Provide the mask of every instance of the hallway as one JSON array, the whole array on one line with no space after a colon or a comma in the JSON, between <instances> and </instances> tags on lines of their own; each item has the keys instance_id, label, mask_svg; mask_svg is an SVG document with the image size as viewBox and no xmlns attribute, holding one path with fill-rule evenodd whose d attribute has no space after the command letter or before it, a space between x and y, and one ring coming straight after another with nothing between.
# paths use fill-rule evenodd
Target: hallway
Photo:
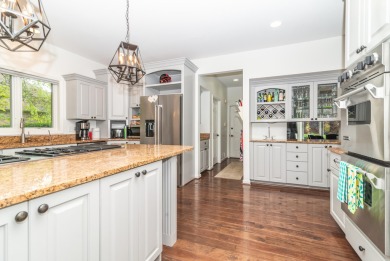
<instances>
[{"instance_id":1,"label":"hallway","mask_svg":"<svg viewBox=\"0 0 390 261\"><path fill-rule=\"evenodd\" d=\"M217 164L212 171L203 172L201 179L193 181L184 187L178 189L178 240L173 248L164 247L162 259L168 261L189 260L330 260L360 260L345 238L344 234L329 214L329 192L323 191L292 188L253 184L250 186L242 185L241 181L216 178L213 177L231 162L237 160L226 160L220 164Z\"/></svg>"}]
</instances>

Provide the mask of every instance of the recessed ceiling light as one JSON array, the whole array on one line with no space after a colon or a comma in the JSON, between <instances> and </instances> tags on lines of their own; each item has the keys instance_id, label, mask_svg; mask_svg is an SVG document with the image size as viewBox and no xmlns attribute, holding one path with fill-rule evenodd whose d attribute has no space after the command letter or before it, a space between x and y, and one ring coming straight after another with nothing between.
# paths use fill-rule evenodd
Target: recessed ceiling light
<instances>
[{"instance_id":1,"label":"recessed ceiling light","mask_svg":"<svg viewBox=\"0 0 390 261\"><path fill-rule=\"evenodd\" d=\"M233 79L234 82L238 82L240 80L238 79Z\"/></svg>"},{"instance_id":2,"label":"recessed ceiling light","mask_svg":"<svg viewBox=\"0 0 390 261\"><path fill-rule=\"evenodd\" d=\"M270 25L270 27L275 28L281 26L282 22L279 20L275 20L277 21L273 21Z\"/></svg>"}]
</instances>

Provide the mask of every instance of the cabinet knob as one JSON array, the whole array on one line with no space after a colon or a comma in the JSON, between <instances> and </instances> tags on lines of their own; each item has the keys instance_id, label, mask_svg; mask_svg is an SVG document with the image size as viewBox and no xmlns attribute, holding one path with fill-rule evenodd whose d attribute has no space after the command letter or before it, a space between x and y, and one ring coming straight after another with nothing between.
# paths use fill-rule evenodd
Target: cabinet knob
<instances>
[{"instance_id":1,"label":"cabinet knob","mask_svg":"<svg viewBox=\"0 0 390 261\"><path fill-rule=\"evenodd\" d=\"M296 165L296 168L299 168L299 165Z\"/></svg>"},{"instance_id":2,"label":"cabinet knob","mask_svg":"<svg viewBox=\"0 0 390 261\"><path fill-rule=\"evenodd\" d=\"M332 171L330 170L332 169L327 169L328 172Z\"/></svg>"},{"instance_id":3,"label":"cabinet knob","mask_svg":"<svg viewBox=\"0 0 390 261\"><path fill-rule=\"evenodd\" d=\"M140 177L140 172L136 172L135 175L136 177Z\"/></svg>"},{"instance_id":4,"label":"cabinet knob","mask_svg":"<svg viewBox=\"0 0 390 261\"><path fill-rule=\"evenodd\" d=\"M359 246L359 250L362 252L366 251L365 250L365 248L361 246Z\"/></svg>"},{"instance_id":5,"label":"cabinet knob","mask_svg":"<svg viewBox=\"0 0 390 261\"><path fill-rule=\"evenodd\" d=\"M269 145L272 146L272 144Z\"/></svg>"},{"instance_id":6,"label":"cabinet knob","mask_svg":"<svg viewBox=\"0 0 390 261\"><path fill-rule=\"evenodd\" d=\"M48 204L43 204L39 206L38 209L38 213L40 214L44 214L49 208Z\"/></svg>"},{"instance_id":7,"label":"cabinet knob","mask_svg":"<svg viewBox=\"0 0 390 261\"><path fill-rule=\"evenodd\" d=\"M332 146L329 146L329 148L332 148Z\"/></svg>"},{"instance_id":8,"label":"cabinet knob","mask_svg":"<svg viewBox=\"0 0 390 261\"><path fill-rule=\"evenodd\" d=\"M147 170L143 170L142 173L144 175L148 174L147 173Z\"/></svg>"},{"instance_id":9,"label":"cabinet knob","mask_svg":"<svg viewBox=\"0 0 390 261\"><path fill-rule=\"evenodd\" d=\"M299 158L298 154L297 156L296 154L296 158Z\"/></svg>"},{"instance_id":10,"label":"cabinet knob","mask_svg":"<svg viewBox=\"0 0 390 261\"><path fill-rule=\"evenodd\" d=\"M317 118L314 119L317 120Z\"/></svg>"},{"instance_id":11,"label":"cabinet knob","mask_svg":"<svg viewBox=\"0 0 390 261\"><path fill-rule=\"evenodd\" d=\"M299 177L296 177L296 180L299 180Z\"/></svg>"},{"instance_id":12,"label":"cabinet knob","mask_svg":"<svg viewBox=\"0 0 390 261\"><path fill-rule=\"evenodd\" d=\"M269 144L266 144L266 146L269 146Z\"/></svg>"},{"instance_id":13,"label":"cabinet knob","mask_svg":"<svg viewBox=\"0 0 390 261\"><path fill-rule=\"evenodd\" d=\"M328 146L325 146L326 149Z\"/></svg>"},{"instance_id":14,"label":"cabinet knob","mask_svg":"<svg viewBox=\"0 0 390 261\"><path fill-rule=\"evenodd\" d=\"M296 146L296 150L297 149L300 147Z\"/></svg>"},{"instance_id":15,"label":"cabinet knob","mask_svg":"<svg viewBox=\"0 0 390 261\"><path fill-rule=\"evenodd\" d=\"M15 219L16 222L18 223L22 222L27 219L28 215L28 212L24 211L20 211L20 212L16 214Z\"/></svg>"},{"instance_id":16,"label":"cabinet knob","mask_svg":"<svg viewBox=\"0 0 390 261\"><path fill-rule=\"evenodd\" d=\"M313 120L313 118L310 119Z\"/></svg>"}]
</instances>

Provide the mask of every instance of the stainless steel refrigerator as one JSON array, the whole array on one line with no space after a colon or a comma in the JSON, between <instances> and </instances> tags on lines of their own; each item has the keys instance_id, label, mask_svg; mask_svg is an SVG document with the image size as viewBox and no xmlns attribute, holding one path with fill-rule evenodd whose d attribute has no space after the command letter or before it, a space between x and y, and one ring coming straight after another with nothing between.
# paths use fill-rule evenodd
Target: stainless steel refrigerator
<instances>
[{"instance_id":1,"label":"stainless steel refrigerator","mask_svg":"<svg viewBox=\"0 0 390 261\"><path fill-rule=\"evenodd\" d=\"M147 96L141 96L140 99L141 121L140 132L140 144L151 144L174 145L182 145L182 94L169 94L171 95ZM177 171L178 169L177 178L178 186L182 186L183 181L182 176L182 158L180 154L178 157L178 162Z\"/></svg>"}]
</instances>

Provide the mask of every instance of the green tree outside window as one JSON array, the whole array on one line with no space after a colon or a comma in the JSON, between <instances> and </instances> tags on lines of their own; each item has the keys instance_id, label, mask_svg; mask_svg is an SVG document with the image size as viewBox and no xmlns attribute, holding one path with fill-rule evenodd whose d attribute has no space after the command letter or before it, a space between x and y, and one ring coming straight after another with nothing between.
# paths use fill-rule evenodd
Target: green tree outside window
<instances>
[{"instance_id":1,"label":"green tree outside window","mask_svg":"<svg viewBox=\"0 0 390 261\"><path fill-rule=\"evenodd\" d=\"M11 113L11 76L6 74L1 74L0 72L0 128L5 127L11 127L11 118L12 120Z\"/></svg>"},{"instance_id":2,"label":"green tree outside window","mask_svg":"<svg viewBox=\"0 0 390 261\"><path fill-rule=\"evenodd\" d=\"M22 106L23 116L25 119L25 127L52 127L52 91L53 89L52 84L36 80L23 78L22 81Z\"/></svg>"}]
</instances>

